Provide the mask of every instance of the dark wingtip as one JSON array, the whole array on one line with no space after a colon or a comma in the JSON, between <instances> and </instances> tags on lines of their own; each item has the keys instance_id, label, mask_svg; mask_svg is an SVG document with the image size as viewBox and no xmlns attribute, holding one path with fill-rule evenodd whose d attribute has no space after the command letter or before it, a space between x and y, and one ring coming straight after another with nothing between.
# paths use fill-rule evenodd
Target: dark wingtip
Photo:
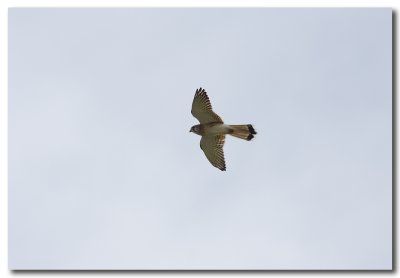
<instances>
[{"instance_id":1,"label":"dark wingtip","mask_svg":"<svg viewBox=\"0 0 400 278\"><path fill-rule=\"evenodd\" d=\"M205 89L201 87L198 89L199 94L200 93L206 93Z\"/></svg>"},{"instance_id":2,"label":"dark wingtip","mask_svg":"<svg viewBox=\"0 0 400 278\"><path fill-rule=\"evenodd\" d=\"M248 124L247 126L249 130L250 133L253 134L257 134L257 133L251 124Z\"/></svg>"},{"instance_id":3,"label":"dark wingtip","mask_svg":"<svg viewBox=\"0 0 400 278\"><path fill-rule=\"evenodd\" d=\"M252 140L254 137L254 135L253 134L249 134L247 138L245 139L248 141Z\"/></svg>"}]
</instances>

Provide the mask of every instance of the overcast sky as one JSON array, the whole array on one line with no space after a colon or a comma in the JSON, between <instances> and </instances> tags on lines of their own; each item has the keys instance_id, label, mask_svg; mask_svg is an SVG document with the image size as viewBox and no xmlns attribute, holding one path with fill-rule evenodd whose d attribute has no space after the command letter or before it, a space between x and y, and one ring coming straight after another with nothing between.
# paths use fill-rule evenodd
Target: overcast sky
<instances>
[{"instance_id":1,"label":"overcast sky","mask_svg":"<svg viewBox=\"0 0 400 278\"><path fill-rule=\"evenodd\" d=\"M392 78L392 11L388 9L35 9L9 9L9 266L13 269L390 269L392 256L391 192L392 186ZM250 142L227 136L225 147L227 172L221 172L209 163L199 146L200 137L188 131L198 121L190 114L194 92L200 86L206 89L216 112L228 124L253 124L259 134Z\"/></svg>"}]
</instances>

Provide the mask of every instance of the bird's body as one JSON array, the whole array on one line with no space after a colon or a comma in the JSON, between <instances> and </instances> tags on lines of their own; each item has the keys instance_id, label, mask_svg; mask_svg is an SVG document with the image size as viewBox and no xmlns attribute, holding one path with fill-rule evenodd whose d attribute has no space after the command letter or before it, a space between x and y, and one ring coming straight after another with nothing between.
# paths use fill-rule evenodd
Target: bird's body
<instances>
[{"instance_id":1,"label":"bird's body","mask_svg":"<svg viewBox=\"0 0 400 278\"><path fill-rule=\"evenodd\" d=\"M201 148L212 165L223 171L226 170L223 148L225 140L225 135L229 134L235 137L249 141L254 138L256 132L251 124L243 125L231 125L225 124L219 116L212 111L212 107L208 97L204 89L201 88L196 91L192 106L192 115L199 120L200 124L193 126L190 131L199 135L202 136L200 143Z\"/></svg>"},{"instance_id":2,"label":"bird's body","mask_svg":"<svg viewBox=\"0 0 400 278\"><path fill-rule=\"evenodd\" d=\"M211 136L222 135L232 133L233 129L228 125L220 123L214 122L210 122L212 123L201 124L194 126L194 131L193 132L201 136ZM198 130L197 133L195 130Z\"/></svg>"}]
</instances>

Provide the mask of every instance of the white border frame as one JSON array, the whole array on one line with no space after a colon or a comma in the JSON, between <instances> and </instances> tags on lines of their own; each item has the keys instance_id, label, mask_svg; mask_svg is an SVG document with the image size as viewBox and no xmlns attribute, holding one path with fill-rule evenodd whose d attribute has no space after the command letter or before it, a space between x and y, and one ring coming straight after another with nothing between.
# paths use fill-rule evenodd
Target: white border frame
<instances>
[{"instance_id":1,"label":"white border frame","mask_svg":"<svg viewBox=\"0 0 400 278\"><path fill-rule=\"evenodd\" d=\"M0 4L0 102L0 221L0 277L10 277L17 274L8 270L8 148L8 8L15 7L328 7L389 7L393 9L396 15L399 9L400 1L396 0L335 0L317 1L273 0L190 0L176 0L172 1L152 0L54 0L43 0L39 1L19 0L2 0ZM90 274L83 272L35 272L19 272L18 275L30 275L52 277L56 277L60 275L71 275L82 277ZM129 273L123 272L124 275L133 275L141 277L148 276L159 276L166 274L163 272L153 272L149 273L141 272L136 272ZM299 275L299 272L264 272L270 277ZM89 275L116 276L121 274L121 272L106 272L102 273L96 272ZM357 274L353 272L334 272L329 275L341 275L341 277L349 277ZM183 272L185 273L169 273L168 276L187 276L198 275L199 273ZM214 272L200 272L200 274L213 277L220 276L222 273ZM310 274L318 277L327 274L323 272L308 273L300 272L300 274L306 275ZM245 276L255 274L252 272L239 272L234 274ZM398 72L395 71L393 77L396 85L398 78ZM373 275L387 275L387 272L372 272ZM397 55L393 55L393 60L393 66L397 65ZM398 33L396 26L393 31L395 40ZM398 107L400 98L396 97L396 107ZM398 122L396 112L393 124ZM397 173L399 165L393 170ZM362 272L357 275L364 275L368 273ZM395 218L396 216L396 211L392 211ZM398 266L397 262L394 262L394 266ZM398 193L396 195L394 199L397 199ZM393 244L397 243L393 240Z\"/></svg>"}]
</instances>

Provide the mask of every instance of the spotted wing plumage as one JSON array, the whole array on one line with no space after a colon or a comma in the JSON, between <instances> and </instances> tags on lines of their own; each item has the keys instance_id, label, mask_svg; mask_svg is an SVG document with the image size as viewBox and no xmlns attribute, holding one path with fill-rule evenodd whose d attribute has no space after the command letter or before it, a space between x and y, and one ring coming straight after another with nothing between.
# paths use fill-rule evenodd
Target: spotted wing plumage
<instances>
[{"instance_id":1,"label":"spotted wing plumage","mask_svg":"<svg viewBox=\"0 0 400 278\"><path fill-rule=\"evenodd\" d=\"M205 154L207 158L213 166L225 172L226 168L226 167L223 148L225 140L225 135L220 135L216 136L204 136L201 138L200 145L201 148Z\"/></svg>"},{"instance_id":2,"label":"spotted wing plumage","mask_svg":"<svg viewBox=\"0 0 400 278\"><path fill-rule=\"evenodd\" d=\"M208 123L212 122L223 123L222 119L215 113L212 110L211 102L210 101L205 90L201 88L200 88L196 90L196 91L192 105L192 109L191 112L194 117L198 119L201 124Z\"/></svg>"}]
</instances>

